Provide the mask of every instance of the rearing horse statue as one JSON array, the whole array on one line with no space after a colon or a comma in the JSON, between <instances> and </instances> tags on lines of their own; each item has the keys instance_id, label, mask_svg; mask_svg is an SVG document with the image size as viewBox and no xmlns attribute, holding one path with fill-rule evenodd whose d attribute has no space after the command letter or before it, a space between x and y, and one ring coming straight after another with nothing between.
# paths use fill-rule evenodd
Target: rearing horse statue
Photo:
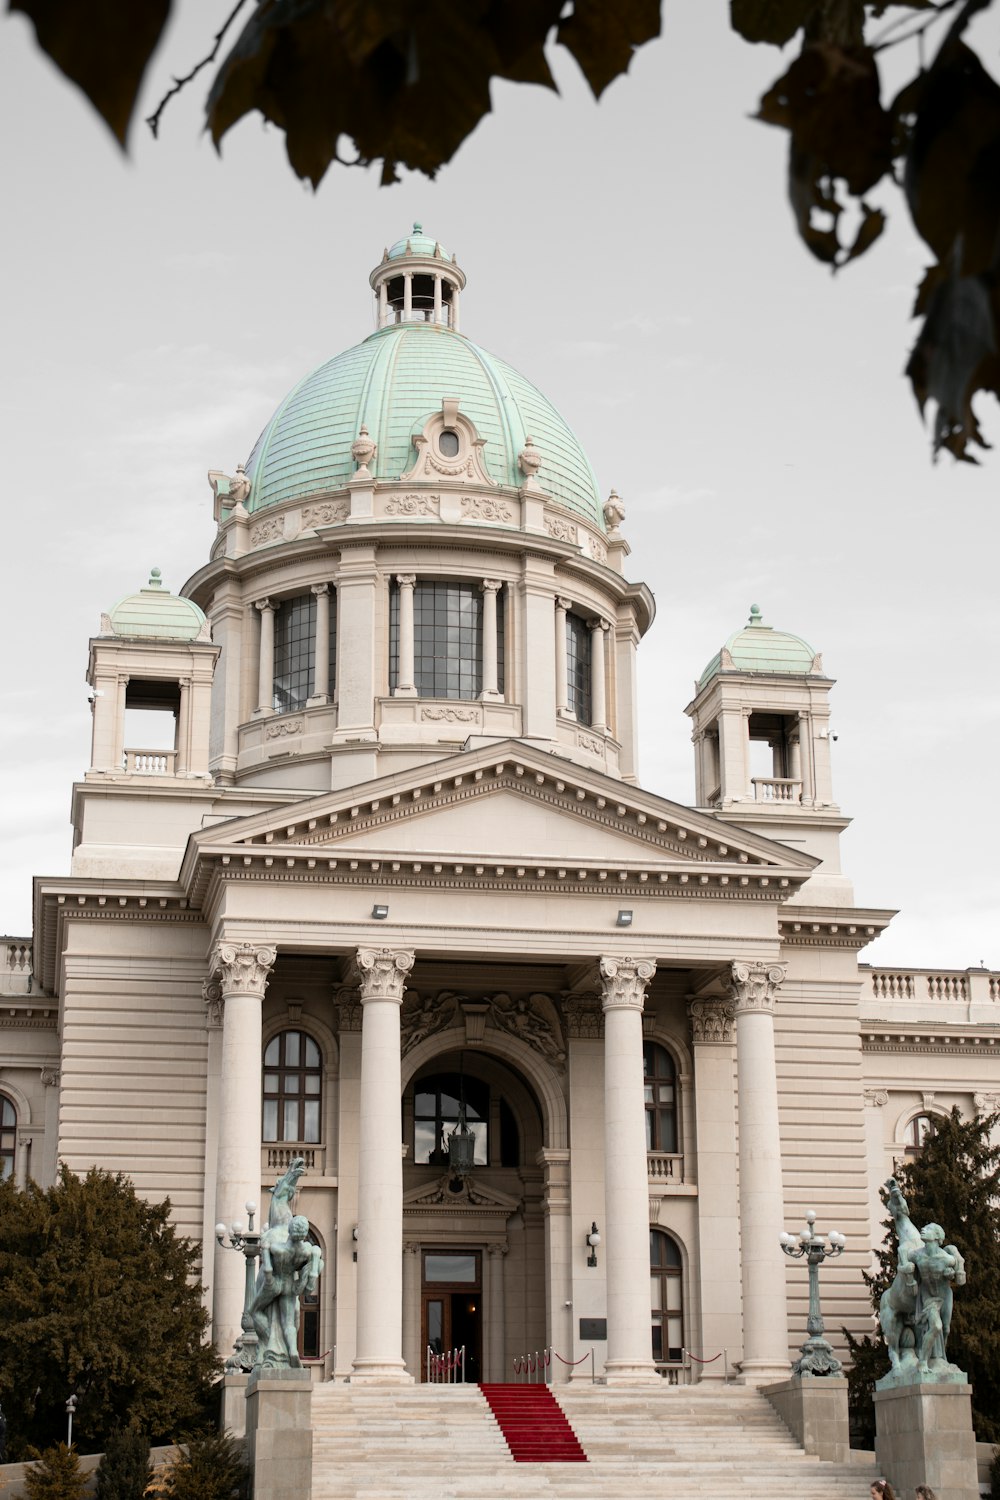
<instances>
[{"instance_id":1,"label":"rearing horse statue","mask_svg":"<svg viewBox=\"0 0 1000 1500\"><path fill-rule=\"evenodd\" d=\"M946 1359L944 1349L950 1328L952 1300L950 1285L943 1293L938 1311L939 1327L934 1319L934 1329L926 1331L923 1327L931 1308L922 1317L919 1268L925 1254L925 1239L931 1229L937 1232L931 1237L937 1245L945 1238L939 1226L931 1225L921 1234L909 1217L908 1206L896 1179L892 1177L885 1183L888 1207L894 1222L898 1244L897 1270L893 1281L880 1300L879 1319L890 1360L890 1374L900 1374L904 1367L916 1367L929 1374L928 1357L933 1343L938 1361L944 1363ZM958 1285L965 1283L964 1261L954 1244L942 1248L952 1260L948 1278ZM917 1323L923 1335L918 1349Z\"/></svg>"}]
</instances>

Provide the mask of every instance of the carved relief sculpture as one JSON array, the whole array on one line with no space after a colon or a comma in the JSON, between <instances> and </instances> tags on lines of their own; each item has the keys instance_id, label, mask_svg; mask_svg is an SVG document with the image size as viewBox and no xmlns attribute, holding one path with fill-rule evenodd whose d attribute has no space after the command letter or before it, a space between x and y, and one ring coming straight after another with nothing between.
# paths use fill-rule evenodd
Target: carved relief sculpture
<instances>
[{"instance_id":1,"label":"carved relief sculpture","mask_svg":"<svg viewBox=\"0 0 1000 1500\"><path fill-rule=\"evenodd\" d=\"M401 1014L402 1054L404 1056L426 1038L444 1029L456 1019L457 997L451 992L442 992L436 996L426 996L422 998L413 991L406 993Z\"/></svg>"},{"instance_id":2,"label":"carved relief sculpture","mask_svg":"<svg viewBox=\"0 0 1000 1500\"><path fill-rule=\"evenodd\" d=\"M691 1021L692 1037L695 1044L730 1044L733 1040L733 1025L735 1014L735 1005L733 1001L720 998L701 998L688 1002L688 1015Z\"/></svg>"},{"instance_id":3,"label":"carved relief sculpture","mask_svg":"<svg viewBox=\"0 0 1000 1500\"><path fill-rule=\"evenodd\" d=\"M565 1051L559 1034L558 1023L552 1003L547 996L536 994L514 998L505 993L499 993L491 999L490 1019L493 1025L524 1042L552 1063L560 1067L565 1062Z\"/></svg>"}]
</instances>

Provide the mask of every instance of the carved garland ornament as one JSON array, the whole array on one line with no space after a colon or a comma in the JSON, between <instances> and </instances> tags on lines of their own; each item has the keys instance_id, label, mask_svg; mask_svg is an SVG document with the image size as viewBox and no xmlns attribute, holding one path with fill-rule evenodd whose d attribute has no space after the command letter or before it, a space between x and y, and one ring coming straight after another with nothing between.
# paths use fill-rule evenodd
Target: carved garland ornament
<instances>
[{"instance_id":1,"label":"carved garland ornament","mask_svg":"<svg viewBox=\"0 0 1000 1500\"><path fill-rule=\"evenodd\" d=\"M546 516L544 522L546 532L555 539L572 543L576 543L578 539L577 528L570 522L554 517Z\"/></svg>"},{"instance_id":2,"label":"carved garland ornament","mask_svg":"<svg viewBox=\"0 0 1000 1500\"><path fill-rule=\"evenodd\" d=\"M268 725L265 731L266 738L271 739L297 734L302 731L303 723L301 719L282 720Z\"/></svg>"},{"instance_id":3,"label":"carved garland ornament","mask_svg":"<svg viewBox=\"0 0 1000 1500\"><path fill-rule=\"evenodd\" d=\"M421 710L421 720L426 721L438 721L450 723L468 723L477 722L479 718L479 710L472 708L434 708L428 707Z\"/></svg>"},{"instance_id":4,"label":"carved garland ornament","mask_svg":"<svg viewBox=\"0 0 1000 1500\"><path fill-rule=\"evenodd\" d=\"M599 966L602 1008L605 1012L616 1009L629 1009L642 1010L646 989L655 972L656 964L651 960L602 957Z\"/></svg>"},{"instance_id":5,"label":"carved garland ornament","mask_svg":"<svg viewBox=\"0 0 1000 1500\"><path fill-rule=\"evenodd\" d=\"M320 503L304 507L301 513L303 528L313 528L321 525L338 523L346 520L350 512L350 503L347 499Z\"/></svg>"},{"instance_id":6,"label":"carved garland ornament","mask_svg":"<svg viewBox=\"0 0 1000 1500\"><path fill-rule=\"evenodd\" d=\"M390 515L416 515L434 517L439 516L440 502L440 496L434 495L408 494L404 496L391 498L385 505L385 514Z\"/></svg>"},{"instance_id":7,"label":"carved garland ornament","mask_svg":"<svg viewBox=\"0 0 1000 1500\"><path fill-rule=\"evenodd\" d=\"M269 518L259 523L251 529L250 538L251 547L256 547L277 539L284 539L285 531L284 516Z\"/></svg>"},{"instance_id":8,"label":"carved garland ornament","mask_svg":"<svg viewBox=\"0 0 1000 1500\"><path fill-rule=\"evenodd\" d=\"M786 965L768 965L758 962L733 962L729 984L735 1004L736 1014L754 1011L759 1012L772 1012L777 991L784 979L786 971Z\"/></svg>"},{"instance_id":9,"label":"carved garland ornament","mask_svg":"<svg viewBox=\"0 0 1000 1500\"><path fill-rule=\"evenodd\" d=\"M486 497L462 497L460 503L463 517L470 518L511 523L514 518L511 508L504 502Z\"/></svg>"}]
</instances>

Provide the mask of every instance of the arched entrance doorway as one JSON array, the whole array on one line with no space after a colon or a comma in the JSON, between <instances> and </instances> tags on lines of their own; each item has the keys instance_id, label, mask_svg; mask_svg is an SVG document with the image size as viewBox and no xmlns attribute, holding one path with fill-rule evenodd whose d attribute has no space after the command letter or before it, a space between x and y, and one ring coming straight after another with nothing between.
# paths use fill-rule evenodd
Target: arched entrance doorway
<instances>
[{"instance_id":1,"label":"arched entrance doorway","mask_svg":"<svg viewBox=\"0 0 1000 1500\"><path fill-rule=\"evenodd\" d=\"M543 1141L542 1114L535 1092L515 1065L485 1050L461 1048L442 1050L415 1068L403 1093L404 1187L404 1358L417 1380L427 1378L428 1350L440 1355L465 1346L465 1379L505 1379L512 1355L544 1344L546 1331L544 1176L537 1160ZM449 1153L449 1141L465 1124L468 1160L458 1164Z\"/></svg>"}]
</instances>

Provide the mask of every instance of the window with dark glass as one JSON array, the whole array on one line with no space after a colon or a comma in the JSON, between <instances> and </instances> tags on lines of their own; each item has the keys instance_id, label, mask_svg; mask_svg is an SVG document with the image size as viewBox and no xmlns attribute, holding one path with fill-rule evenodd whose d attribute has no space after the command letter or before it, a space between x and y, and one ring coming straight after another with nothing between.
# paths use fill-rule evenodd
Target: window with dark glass
<instances>
[{"instance_id":1,"label":"window with dark glass","mask_svg":"<svg viewBox=\"0 0 1000 1500\"><path fill-rule=\"evenodd\" d=\"M647 1151L678 1153L678 1139L676 1099L676 1071L673 1059L665 1047L649 1041L643 1048Z\"/></svg>"},{"instance_id":2,"label":"window with dark glass","mask_svg":"<svg viewBox=\"0 0 1000 1500\"><path fill-rule=\"evenodd\" d=\"M298 1351L300 1358L319 1358L321 1354L320 1338L321 1334L320 1319L322 1276L317 1279L315 1290L304 1292L300 1300L300 1316L298 1334ZM311 1225L305 1242L322 1247L321 1241Z\"/></svg>"},{"instance_id":3,"label":"window with dark glass","mask_svg":"<svg viewBox=\"0 0 1000 1500\"><path fill-rule=\"evenodd\" d=\"M264 1052L263 1083L263 1140L269 1142L285 1141L301 1143L317 1143L321 1138L322 1061L319 1048L314 1040L303 1031L289 1030L280 1033L269 1042Z\"/></svg>"},{"instance_id":4,"label":"window with dark glass","mask_svg":"<svg viewBox=\"0 0 1000 1500\"><path fill-rule=\"evenodd\" d=\"M442 582L422 582L414 585L414 684L419 697L476 699L482 690L482 633L483 599L481 589L476 585ZM399 588L394 583L390 595L390 692L398 683L399 635ZM504 691L504 593L502 589L497 596L497 684L500 692Z\"/></svg>"},{"instance_id":5,"label":"window with dark glass","mask_svg":"<svg viewBox=\"0 0 1000 1500\"><path fill-rule=\"evenodd\" d=\"M274 618L274 673L273 706L279 713L301 710L314 692L316 639L316 597L311 592L281 602L276 608ZM336 616L335 597L331 589L329 640L326 647L329 661L329 682L331 693L336 679Z\"/></svg>"},{"instance_id":6,"label":"window with dark glass","mask_svg":"<svg viewBox=\"0 0 1000 1500\"><path fill-rule=\"evenodd\" d=\"M592 722L591 675L591 632L585 621L579 616L568 612L566 616L567 646L567 704L579 723L588 724Z\"/></svg>"},{"instance_id":7,"label":"window with dark glass","mask_svg":"<svg viewBox=\"0 0 1000 1500\"><path fill-rule=\"evenodd\" d=\"M13 1103L5 1095L0 1095L0 1180L4 1180L13 1174L15 1161L17 1116Z\"/></svg>"},{"instance_id":8,"label":"window with dark glass","mask_svg":"<svg viewBox=\"0 0 1000 1500\"><path fill-rule=\"evenodd\" d=\"M463 1099L466 1124L473 1134L475 1143L474 1165L486 1166L489 1161L488 1124L489 1116L489 1090L485 1084L473 1078L463 1078L456 1074L442 1074L419 1081L414 1087L414 1158L415 1163L445 1166L449 1163L448 1138L459 1123L461 1103Z\"/></svg>"},{"instance_id":9,"label":"window with dark glass","mask_svg":"<svg viewBox=\"0 0 1000 1500\"><path fill-rule=\"evenodd\" d=\"M933 1117L927 1114L919 1114L909 1121L905 1132L906 1154L915 1156L920 1154L929 1135L934 1134L935 1124Z\"/></svg>"},{"instance_id":10,"label":"window with dark glass","mask_svg":"<svg viewBox=\"0 0 1000 1500\"><path fill-rule=\"evenodd\" d=\"M680 1362L683 1358L682 1263L680 1251L675 1241L661 1230L650 1230L651 1313L652 1321L652 1351L654 1362Z\"/></svg>"}]
</instances>

